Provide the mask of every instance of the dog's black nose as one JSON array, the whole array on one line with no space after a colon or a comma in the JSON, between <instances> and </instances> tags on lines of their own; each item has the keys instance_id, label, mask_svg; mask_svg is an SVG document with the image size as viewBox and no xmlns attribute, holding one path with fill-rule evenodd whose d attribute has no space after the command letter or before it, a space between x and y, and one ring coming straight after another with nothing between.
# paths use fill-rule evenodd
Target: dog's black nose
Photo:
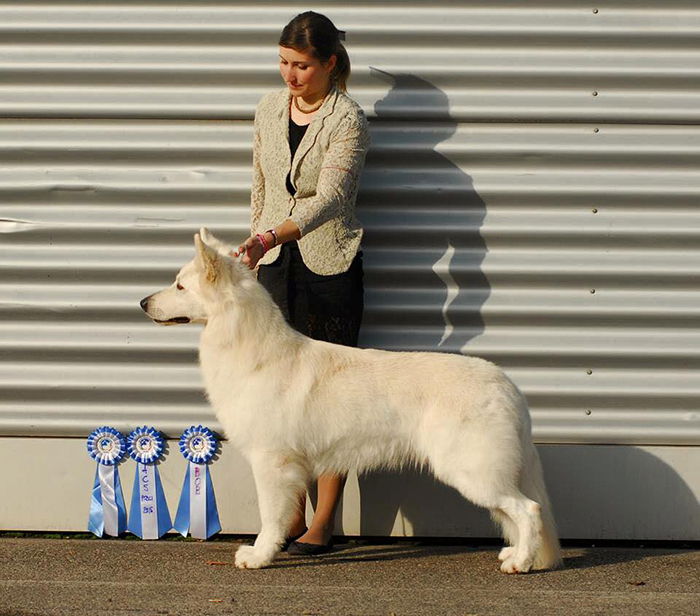
<instances>
[{"instance_id":1,"label":"dog's black nose","mask_svg":"<svg viewBox=\"0 0 700 616\"><path fill-rule=\"evenodd\" d=\"M140 301L140 305L143 310L146 311L147 311L147 306L149 298L148 296Z\"/></svg>"}]
</instances>

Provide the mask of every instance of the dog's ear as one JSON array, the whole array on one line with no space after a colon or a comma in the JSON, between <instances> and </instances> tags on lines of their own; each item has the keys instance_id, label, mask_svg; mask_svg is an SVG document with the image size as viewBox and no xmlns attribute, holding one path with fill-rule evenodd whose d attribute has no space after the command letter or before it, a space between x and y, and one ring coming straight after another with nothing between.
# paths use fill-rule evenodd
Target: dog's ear
<instances>
[{"instance_id":1,"label":"dog's ear","mask_svg":"<svg viewBox=\"0 0 700 616\"><path fill-rule=\"evenodd\" d=\"M212 240L216 239L210 231L206 227L202 227L199 232L200 238L203 243L210 245L214 245Z\"/></svg>"},{"instance_id":2,"label":"dog's ear","mask_svg":"<svg viewBox=\"0 0 700 616\"><path fill-rule=\"evenodd\" d=\"M199 232L201 240L206 244L224 256L231 256L234 251L234 247L216 237L206 228L202 227Z\"/></svg>"},{"instance_id":3,"label":"dog's ear","mask_svg":"<svg viewBox=\"0 0 700 616\"><path fill-rule=\"evenodd\" d=\"M211 283L215 282L218 278L220 263L219 253L203 241L199 234L195 234L194 237L195 246L197 251L196 256L197 267L203 272L207 281Z\"/></svg>"}]
</instances>

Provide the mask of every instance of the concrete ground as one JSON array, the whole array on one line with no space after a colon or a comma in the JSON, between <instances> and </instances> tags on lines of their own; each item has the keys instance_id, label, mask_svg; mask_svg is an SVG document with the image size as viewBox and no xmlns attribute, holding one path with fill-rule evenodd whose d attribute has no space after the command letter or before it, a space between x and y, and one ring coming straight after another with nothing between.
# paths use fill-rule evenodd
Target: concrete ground
<instances>
[{"instance_id":1,"label":"concrete ground","mask_svg":"<svg viewBox=\"0 0 700 616\"><path fill-rule=\"evenodd\" d=\"M354 542L338 546L334 553L313 559L283 555L268 569L255 571L234 569L232 562L237 543L221 540L209 542L63 539L1 537L0 542L0 616L107 615L174 615L263 614L313 616L374 615L380 616L497 614L644 615L700 615L700 550L599 547L565 548L565 570L524 575L504 575L498 571L497 547L440 546L410 542L382 545Z\"/></svg>"}]
</instances>

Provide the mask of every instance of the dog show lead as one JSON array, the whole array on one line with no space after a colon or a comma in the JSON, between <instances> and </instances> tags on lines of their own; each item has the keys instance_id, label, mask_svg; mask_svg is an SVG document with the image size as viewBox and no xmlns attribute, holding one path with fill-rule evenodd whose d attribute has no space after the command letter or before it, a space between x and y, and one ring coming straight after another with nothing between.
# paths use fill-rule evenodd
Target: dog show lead
<instances>
[{"instance_id":1,"label":"dog show lead","mask_svg":"<svg viewBox=\"0 0 700 616\"><path fill-rule=\"evenodd\" d=\"M250 269L257 269L258 280L269 292L291 326L313 339L356 347L363 311L362 227L355 215L355 205L361 172L370 142L368 125L361 107L347 95L346 84L350 74L350 60L342 42L345 37L326 16L309 11L298 15L283 29L279 41L280 73L287 87L281 91L265 95L257 106L254 125L253 178L251 193L251 235L235 252ZM345 475L323 474L318 479L318 501L311 526L307 530L305 522L306 494L302 497L287 539L289 554L314 555L330 551L336 510L345 484Z\"/></svg>"}]
</instances>

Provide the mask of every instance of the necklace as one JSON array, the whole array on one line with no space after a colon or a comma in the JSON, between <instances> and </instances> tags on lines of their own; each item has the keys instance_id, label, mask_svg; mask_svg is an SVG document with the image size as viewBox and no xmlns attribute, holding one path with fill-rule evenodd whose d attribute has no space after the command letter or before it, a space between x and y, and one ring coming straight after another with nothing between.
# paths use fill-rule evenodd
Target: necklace
<instances>
[{"instance_id":1,"label":"necklace","mask_svg":"<svg viewBox=\"0 0 700 616\"><path fill-rule=\"evenodd\" d=\"M298 111L304 114L309 114L313 113L319 109L322 105L325 99L325 97L318 102L313 108L306 110L302 109L299 105L298 100L299 97L293 97L295 106Z\"/></svg>"}]
</instances>

